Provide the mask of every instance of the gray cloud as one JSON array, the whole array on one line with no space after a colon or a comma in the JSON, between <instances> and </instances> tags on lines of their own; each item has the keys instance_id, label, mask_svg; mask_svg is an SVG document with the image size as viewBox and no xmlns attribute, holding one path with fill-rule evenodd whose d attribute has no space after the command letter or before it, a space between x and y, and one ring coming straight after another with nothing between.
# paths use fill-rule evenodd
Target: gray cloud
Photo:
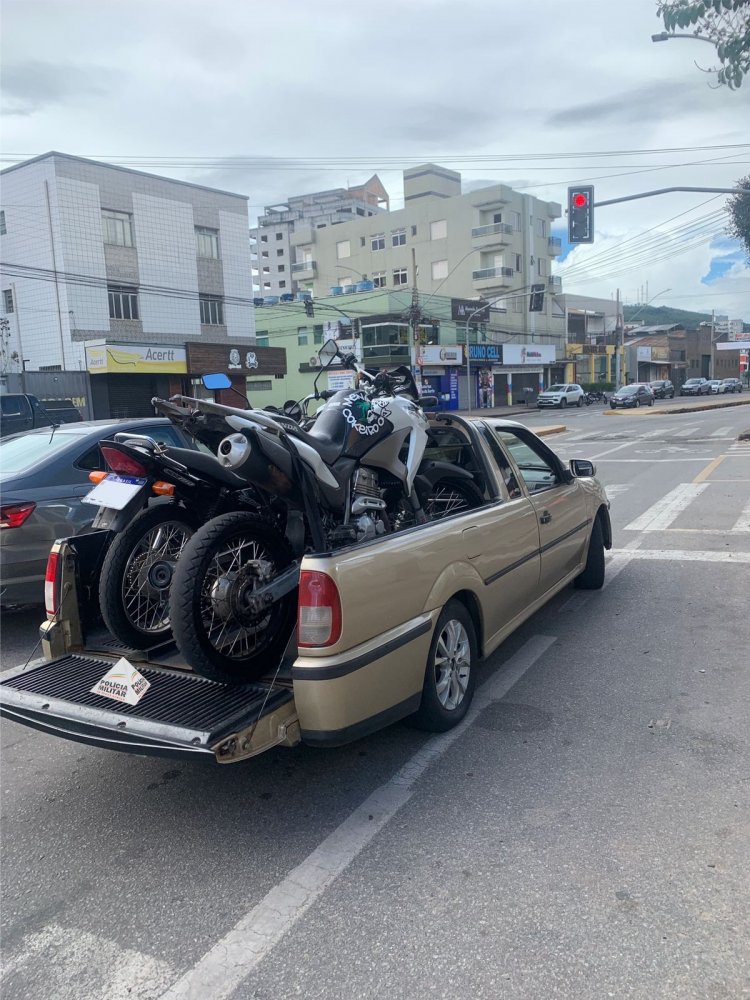
<instances>
[{"instance_id":1,"label":"gray cloud","mask_svg":"<svg viewBox=\"0 0 750 1000\"><path fill-rule=\"evenodd\" d=\"M22 63L6 65L2 72L2 84L4 112L10 115L30 115L50 105L74 106L80 98L90 96L103 96L109 91L113 75L111 71L102 67L83 68L79 66L67 64L55 64L38 61L27 61Z\"/></svg>"}]
</instances>

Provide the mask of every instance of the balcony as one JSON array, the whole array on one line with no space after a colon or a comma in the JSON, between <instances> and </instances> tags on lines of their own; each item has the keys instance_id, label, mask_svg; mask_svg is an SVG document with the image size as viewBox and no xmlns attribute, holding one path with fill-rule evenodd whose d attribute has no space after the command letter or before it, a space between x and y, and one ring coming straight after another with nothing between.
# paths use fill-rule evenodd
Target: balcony
<instances>
[{"instance_id":1,"label":"balcony","mask_svg":"<svg viewBox=\"0 0 750 1000\"><path fill-rule=\"evenodd\" d=\"M509 267L492 267L472 271L472 280L475 287L479 289L500 289L510 287L509 279L513 277L514 273L513 269Z\"/></svg>"},{"instance_id":2,"label":"balcony","mask_svg":"<svg viewBox=\"0 0 750 1000\"><path fill-rule=\"evenodd\" d=\"M313 279L316 275L316 270L317 266L315 260L304 260L306 261L294 262L291 265L291 272L296 279Z\"/></svg>"},{"instance_id":3,"label":"balcony","mask_svg":"<svg viewBox=\"0 0 750 1000\"><path fill-rule=\"evenodd\" d=\"M555 275L548 277L548 288L550 292L554 294L558 294L562 292L562 280L560 276Z\"/></svg>"},{"instance_id":4,"label":"balcony","mask_svg":"<svg viewBox=\"0 0 750 1000\"><path fill-rule=\"evenodd\" d=\"M562 243L561 238L552 236L548 237L548 247L550 255L555 256L561 253L562 249Z\"/></svg>"},{"instance_id":5,"label":"balcony","mask_svg":"<svg viewBox=\"0 0 750 1000\"><path fill-rule=\"evenodd\" d=\"M496 223L472 228L471 233L472 239L477 242L478 247L482 248L493 246L506 246L510 241L509 237L512 237L513 229L509 224L501 223Z\"/></svg>"}]
</instances>

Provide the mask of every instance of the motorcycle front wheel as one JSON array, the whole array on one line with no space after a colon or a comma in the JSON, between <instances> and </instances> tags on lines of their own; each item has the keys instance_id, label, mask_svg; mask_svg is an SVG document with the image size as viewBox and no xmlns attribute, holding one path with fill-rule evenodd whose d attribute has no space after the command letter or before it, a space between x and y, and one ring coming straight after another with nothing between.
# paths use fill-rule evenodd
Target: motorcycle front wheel
<instances>
[{"instance_id":1,"label":"motorcycle front wheel","mask_svg":"<svg viewBox=\"0 0 750 1000\"><path fill-rule=\"evenodd\" d=\"M150 506L139 513L122 532L117 535L108 549L102 568L99 593L100 609L105 623L110 632L126 646L139 650L146 649L170 638L169 593L176 565L184 546L199 524L199 520L183 508L171 503Z\"/></svg>"},{"instance_id":2,"label":"motorcycle front wheel","mask_svg":"<svg viewBox=\"0 0 750 1000\"><path fill-rule=\"evenodd\" d=\"M252 610L249 600L255 590L269 583L291 564L292 556L285 537L260 516L245 512L232 512L217 517L197 530L185 548L176 570L170 596L170 613L175 640L182 655L196 672L215 681L234 684L249 683L275 667L283 653L295 622L296 590L284 596L259 612Z\"/></svg>"}]
</instances>

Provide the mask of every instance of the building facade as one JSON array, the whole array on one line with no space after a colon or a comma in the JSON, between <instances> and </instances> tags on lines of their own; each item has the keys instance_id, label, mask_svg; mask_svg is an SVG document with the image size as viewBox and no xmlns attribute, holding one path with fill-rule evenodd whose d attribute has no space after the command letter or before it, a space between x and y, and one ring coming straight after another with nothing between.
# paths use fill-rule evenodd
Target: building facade
<instances>
[{"instance_id":1,"label":"building facade","mask_svg":"<svg viewBox=\"0 0 750 1000\"><path fill-rule=\"evenodd\" d=\"M28 371L83 370L88 366L86 342L108 348L111 356L137 344L150 353L132 366L128 387L121 376L119 409L138 395L137 410L160 389L176 363L166 361L170 350L184 351L186 342L233 343L240 351L252 349L255 341L246 197L54 152L2 170L1 260L2 303L19 367ZM101 365L91 372L99 378L105 373Z\"/></svg>"},{"instance_id":2,"label":"building facade","mask_svg":"<svg viewBox=\"0 0 750 1000\"><path fill-rule=\"evenodd\" d=\"M292 266L300 290L307 290L314 296L351 293L372 288L398 292L415 284L414 261L418 287L423 294L486 300L492 304L492 325L505 335L517 335L530 340L542 335L564 342L564 322L553 310L551 299L561 291L560 278L551 274L552 262L560 250L560 239L551 234L551 225L562 213L557 203L544 202L500 184L463 193L460 173L429 163L404 171L404 208L319 229L314 225L298 225L291 239L295 254ZM541 312L529 312L529 294L533 284L545 291Z\"/></svg>"},{"instance_id":3,"label":"building facade","mask_svg":"<svg viewBox=\"0 0 750 1000\"><path fill-rule=\"evenodd\" d=\"M564 380L585 384L613 384L616 380L616 355L619 347L621 362L625 354L622 340L618 346L617 330L623 327L622 305L618 308L617 302L613 300L565 293L553 298L553 310L559 310L564 317L567 348L566 358L568 363ZM624 379L625 368L621 365L621 375Z\"/></svg>"},{"instance_id":4,"label":"building facade","mask_svg":"<svg viewBox=\"0 0 750 1000\"><path fill-rule=\"evenodd\" d=\"M319 230L347 222L358 217L367 218L389 210L388 194L376 174L375 175L362 185L328 190L289 198L284 204L266 207L256 226L250 232L254 293L260 297L269 298L297 293L301 286L293 262L291 239L296 227L303 225Z\"/></svg>"}]
</instances>

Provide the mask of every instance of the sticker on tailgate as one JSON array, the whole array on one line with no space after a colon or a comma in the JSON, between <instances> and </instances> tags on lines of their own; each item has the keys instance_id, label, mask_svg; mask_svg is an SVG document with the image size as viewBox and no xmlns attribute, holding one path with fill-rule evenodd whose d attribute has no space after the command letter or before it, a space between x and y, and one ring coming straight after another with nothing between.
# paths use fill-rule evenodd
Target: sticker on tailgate
<instances>
[{"instance_id":1,"label":"sticker on tailgate","mask_svg":"<svg viewBox=\"0 0 750 1000\"><path fill-rule=\"evenodd\" d=\"M112 667L95 685L90 692L95 694L132 705L136 705L150 688L150 682L123 656Z\"/></svg>"}]
</instances>

